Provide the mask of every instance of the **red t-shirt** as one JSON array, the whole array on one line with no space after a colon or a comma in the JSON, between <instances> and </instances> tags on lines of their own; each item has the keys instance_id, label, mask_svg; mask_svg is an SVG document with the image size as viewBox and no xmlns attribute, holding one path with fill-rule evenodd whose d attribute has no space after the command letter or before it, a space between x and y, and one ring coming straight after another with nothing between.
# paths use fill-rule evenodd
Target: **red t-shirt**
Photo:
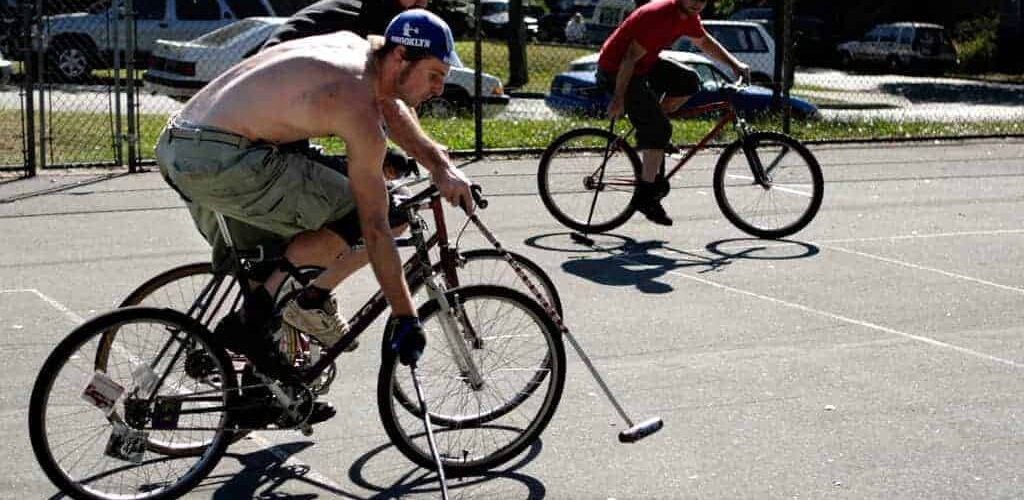
<instances>
[{"instance_id":1,"label":"red t-shirt","mask_svg":"<svg viewBox=\"0 0 1024 500\"><path fill-rule=\"evenodd\" d=\"M660 51L672 45L680 36L685 35L692 38L701 38L706 35L699 16L689 16L685 19L681 19L682 13L677 9L676 0L654 0L634 10L620 25L603 44L599 57L598 66L601 70L614 73L618 71L621 61L631 42L635 41L646 50L646 54L636 63L634 74L639 75L645 74L651 70L658 57Z\"/></svg>"}]
</instances>

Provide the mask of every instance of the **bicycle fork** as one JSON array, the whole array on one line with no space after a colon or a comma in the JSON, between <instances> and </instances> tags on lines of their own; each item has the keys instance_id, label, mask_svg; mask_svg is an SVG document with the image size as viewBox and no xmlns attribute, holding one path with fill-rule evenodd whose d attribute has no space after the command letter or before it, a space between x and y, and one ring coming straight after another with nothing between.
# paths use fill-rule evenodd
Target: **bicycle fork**
<instances>
[{"instance_id":1,"label":"bicycle fork","mask_svg":"<svg viewBox=\"0 0 1024 500\"><path fill-rule=\"evenodd\" d=\"M462 376L475 391L482 388L484 384L483 378L478 367L472 357L467 345L467 341L476 347L480 346L481 341L468 324L463 326L467 329L465 335L460 335L459 320L463 323L467 323L447 297L434 276L428 275L425 281L428 291L428 296L438 302L439 308L438 316L441 328L450 352ZM458 298L457 294L454 298L457 307Z\"/></svg>"}]
</instances>

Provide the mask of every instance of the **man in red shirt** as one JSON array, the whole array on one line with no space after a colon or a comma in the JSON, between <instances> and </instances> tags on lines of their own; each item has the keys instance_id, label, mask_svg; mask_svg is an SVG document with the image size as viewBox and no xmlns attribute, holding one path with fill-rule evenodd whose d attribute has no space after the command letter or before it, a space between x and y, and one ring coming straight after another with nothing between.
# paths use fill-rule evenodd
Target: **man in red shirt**
<instances>
[{"instance_id":1,"label":"man in red shirt","mask_svg":"<svg viewBox=\"0 0 1024 500\"><path fill-rule=\"evenodd\" d=\"M700 80L695 71L682 64L660 56L660 52L685 35L707 55L728 65L747 82L750 78L749 66L738 60L701 26L700 13L706 5L706 0L654 0L634 10L603 44L598 61L598 83L613 93L608 108L608 117L615 119L626 113L637 131L637 148L642 154L643 166L642 177L637 187L636 208L653 222L663 225L673 224L660 202L670 189L663 171L665 151L671 140L672 126L666 114L674 111L700 90ZM665 98L659 102L662 93Z\"/></svg>"}]
</instances>

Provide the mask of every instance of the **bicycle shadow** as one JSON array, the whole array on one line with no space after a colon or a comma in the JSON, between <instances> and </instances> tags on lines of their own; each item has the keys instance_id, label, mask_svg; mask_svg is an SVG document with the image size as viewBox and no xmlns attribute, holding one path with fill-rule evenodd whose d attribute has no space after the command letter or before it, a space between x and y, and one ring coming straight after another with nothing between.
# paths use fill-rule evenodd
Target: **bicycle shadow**
<instances>
[{"instance_id":1,"label":"bicycle shadow","mask_svg":"<svg viewBox=\"0 0 1024 500\"><path fill-rule=\"evenodd\" d=\"M195 489L205 491L213 490L209 498L218 499L248 498L304 500L323 497L334 498L370 498L374 499L415 497L436 498L441 494L437 475L432 471L414 465L398 452L391 443L385 443L364 453L349 467L348 476L351 483L361 489L348 491L321 475L312 471L310 466L290 460L292 456L312 446L312 441L298 441L276 445L247 454L227 453L223 459L235 459L243 468L235 474L211 474ZM539 439L511 465L507 464L500 470L481 475L447 479L449 494L454 498L511 498L538 499L546 497L546 488L538 479L515 471L536 458L543 447ZM301 493L287 493L283 489L306 490Z\"/></svg>"},{"instance_id":2,"label":"bicycle shadow","mask_svg":"<svg viewBox=\"0 0 1024 500\"><path fill-rule=\"evenodd\" d=\"M674 289L668 280L660 279L673 272L682 269L696 269L697 273L720 272L736 262L743 260L786 260L807 258L819 254L819 249L810 243L788 240L764 240L749 238L738 238L713 241L705 245L704 252L699 253L675 248L660 240L639 241L623 236L614 236L622 241L621 245L608 249L602 249L603 255L599 257L580 256L566 261L562 265L563 271L602 285L623 287L632 286L643 293L654 294L671 293Z\"/></svg>"}]
</instances>

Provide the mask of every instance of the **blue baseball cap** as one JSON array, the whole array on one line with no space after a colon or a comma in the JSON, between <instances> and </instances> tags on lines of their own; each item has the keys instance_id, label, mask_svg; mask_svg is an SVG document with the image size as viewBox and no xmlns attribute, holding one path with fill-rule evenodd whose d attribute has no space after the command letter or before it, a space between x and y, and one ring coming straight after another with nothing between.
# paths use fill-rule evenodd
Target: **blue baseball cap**
<instances>
[{"instance_id":1,"label":"blue baseball cap","mask_svg":"<svg viewBox=\"0 0 1024 500\"><path fill-rule=\"evenodd\" d=\"M437 15L421 8L415 8L404 11L391 20L385 31L385 37L386 41L405 46L426 49L429 54L439 59L450 66L461 67L462 63L455 50L453 35L448 25Z\"/></svg>"}]
</instances>

